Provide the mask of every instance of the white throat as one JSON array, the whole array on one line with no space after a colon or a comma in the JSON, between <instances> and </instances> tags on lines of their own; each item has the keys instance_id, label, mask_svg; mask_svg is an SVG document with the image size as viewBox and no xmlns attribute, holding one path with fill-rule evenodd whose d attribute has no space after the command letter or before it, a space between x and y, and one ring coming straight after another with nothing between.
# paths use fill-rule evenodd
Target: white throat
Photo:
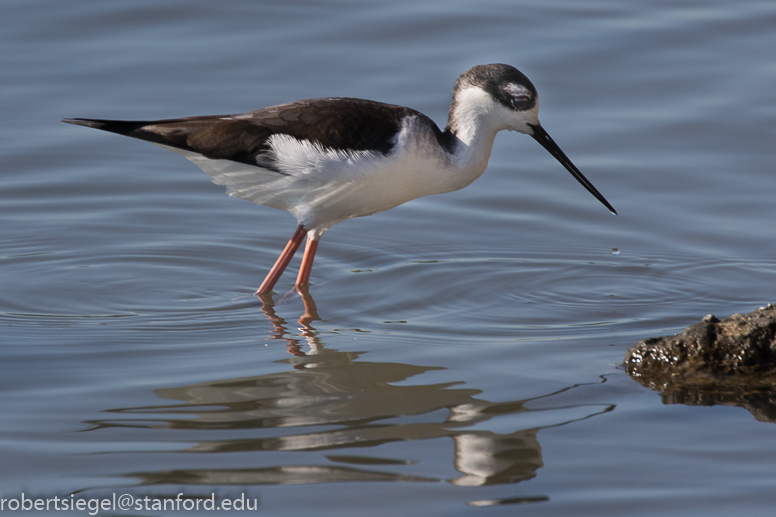
<instances>
[{"instance_id":1,"label":"white throat","mask_svg":"<svg viewBox=\"0 0 776 517\"><path fill-rule=\"evenodd\" d=\"M508 128L498 113L502 108L492 97L479 87L470 87L457 92L451 110L448 121L449 128L455 137L456 142L452 158L453 165L467 177L464 184L468 184L483 173L487 166L492 149L496 134L501 130Z\"/></svg>"},{"instance_id":2,"label":"white throat","mask_svg":"<svg viewBox=\"0 0 776 517\"><path fill-rule=\"evenodd\" d=\"M455 161L459 167L472 167L479 170L478 177L484 170L488 161L496 134L502 130L515 131L531 135L532 131L528 124L538 124L538 99L533 109L524 111L510 109L501 104L480 87L471 86L455 92L455 97L448 120L448 127L458 140L454 153Z\"/></svg>"}]
</instances>

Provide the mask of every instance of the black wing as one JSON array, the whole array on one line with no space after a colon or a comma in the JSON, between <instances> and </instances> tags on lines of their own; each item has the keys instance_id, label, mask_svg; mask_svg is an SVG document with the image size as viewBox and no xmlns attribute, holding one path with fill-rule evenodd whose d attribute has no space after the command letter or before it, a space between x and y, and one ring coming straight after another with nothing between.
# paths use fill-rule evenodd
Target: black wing
<instances>
[{"instance_id":1,"label":"black wing","mask_svg":"<svg viewBox=\"0 0 776 517\"><path fill-rule=\"evenodd\" d=\"M416 115L428 122L442 146L444 138L435 123L420 113L409 108L361 99L345 98L323 98L298 101L243 114L219 116L204 116L152 121L127 121L75 118L62 121L103 130L197 153L212 159L224 159L251 165L257 165L257 156L269 150L268 139L274 134L285 134L301 140L309 140L335 150L373 150L387 155L393 147L395 134L400 130L403 118Z\"/></svg>"}]
</instances>

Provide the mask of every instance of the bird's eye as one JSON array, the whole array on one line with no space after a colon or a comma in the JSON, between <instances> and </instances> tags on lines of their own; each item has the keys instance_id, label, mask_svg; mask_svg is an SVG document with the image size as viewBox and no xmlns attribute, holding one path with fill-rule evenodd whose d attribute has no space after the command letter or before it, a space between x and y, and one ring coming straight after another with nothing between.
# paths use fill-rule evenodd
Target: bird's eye
<instances>
[{"instance_id":1,"label":"bird's eye","mask_svg":"<svg viewBox=\"0 0 776 517\"><path fill-rule=\"evenodd\" d=\"M526 109L530 107L530 97L525 96L512 97L512 104L514 108L519 109Z\"/></svg>"},{"instance_id":2,"label":"bird's eye","mask_svg":"<svg viewBox=\"0 0 776 517\"><path fill-rule=\"evenodd\" d=\"M515 109L523 110L531 108L533 101L533 96L530 90L523 86L515 83L509 83L503 87L509 98L511 106Z\"/></svg>"}]
</instances>

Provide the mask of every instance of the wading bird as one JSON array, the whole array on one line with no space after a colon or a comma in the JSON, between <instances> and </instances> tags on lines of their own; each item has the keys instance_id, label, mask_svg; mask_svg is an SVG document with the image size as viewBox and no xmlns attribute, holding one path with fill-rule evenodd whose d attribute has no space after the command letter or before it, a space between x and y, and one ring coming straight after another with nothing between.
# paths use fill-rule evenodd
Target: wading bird
<instances>
[{"instance_id":1,"label":"wading bird","mask_svg":"<svg viewBox=\"0 0 776 517\"><path fill-rule=\"evenodd\" d=\"M330 227L346 219L378 213L419 197L462 189L481 175L486 168L496 134L503 129L528 134L541 144L592 194L613 213L617 212L567 157L538 122L538 93L529 79L516 68L504 64L474 65L456 80L446 128L442 131L430 118L411 108L355 98L325 98L297 101L240 114L147 121L129 121L75 118L62 121L149 141L181 155L198 165L232 196L248 199L258 204L289 211L298 221L297 229L256 293L260 295L270 293L306 235L308 237L296 287L307 285L319 239Z\"/></svg>"}]
</instances>

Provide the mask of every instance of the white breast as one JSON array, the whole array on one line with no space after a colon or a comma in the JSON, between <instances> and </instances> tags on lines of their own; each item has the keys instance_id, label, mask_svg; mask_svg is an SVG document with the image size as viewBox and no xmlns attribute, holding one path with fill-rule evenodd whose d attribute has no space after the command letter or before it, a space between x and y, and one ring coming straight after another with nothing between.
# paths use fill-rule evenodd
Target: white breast
<instances>
[{"instance_id":1,"label":"white breast","mask_svg":"<svg viewBox=\"0 0 776 517\"><path fill-rule=\"evenodd\" d=\"M395 138L394 147L388 155L373 151L342 151L325 148L316 143L281 134L273 135L268 141L270 152L257 158L257 167L227 160L213 160L196 153L166 146L162 146L187 158L212 177L214 183L225 186L229 195L250 200L258 204L288 211L317 237L342 220L378 213L419 197L463 188L481 174L487 164L487 154L473 169L469 163L461 167L458 159L441 148L430 128L409 117Z\"/></svg>"}]
</instances>

